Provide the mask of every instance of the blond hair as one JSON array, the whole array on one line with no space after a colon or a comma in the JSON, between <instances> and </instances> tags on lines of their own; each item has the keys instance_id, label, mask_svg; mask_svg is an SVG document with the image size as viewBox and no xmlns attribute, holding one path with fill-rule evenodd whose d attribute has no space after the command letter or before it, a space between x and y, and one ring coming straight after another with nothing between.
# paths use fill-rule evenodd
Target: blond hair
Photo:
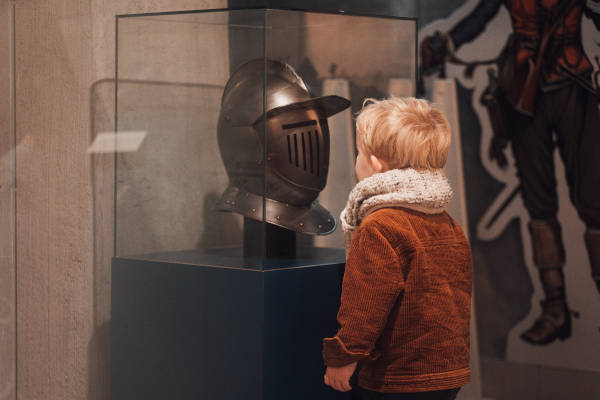
<instances>
[{"instance_id":1,"label":"blond hair","mask_svg":"<svg viewBox=\"0 0 600 400\"><path fill-rule=\"evenodd\" d=\"M373 155L384 161L390 169L414 168L418 170L443 168L446 162L450 141L450 126L444 114L431 106L427 101L414 98L402 98L392 97L384 100L366 99L363 103L363 107L356 120L357 134L357 142L360 148L369 155Z\"/></svg>"}]
</instances>

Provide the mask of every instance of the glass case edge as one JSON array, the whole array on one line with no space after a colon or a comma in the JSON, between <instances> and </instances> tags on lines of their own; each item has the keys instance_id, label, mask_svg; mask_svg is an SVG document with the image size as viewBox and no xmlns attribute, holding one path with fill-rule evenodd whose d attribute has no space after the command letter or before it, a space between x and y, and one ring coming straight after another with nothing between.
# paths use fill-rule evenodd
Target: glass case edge
<instances>
[{"instance_id":1,"label":"glass case edge","mask_svg":"<svg viewBox=\"0 0 600 400\"><path fill-rule=\"evenodd\" d=\"M118 241L117 234L117 209L118 211L117 202L117 187L118 183L117 179L118 177L117 164L118 156L116 144L118 131L118 62L119 40L119 16L115 16L115 51L114 74L114 133L115 149L113 161L113 182L114 180L113 189L113 257L117 257L117 245Z\"/></svg>"},{"instance_id":2,"label":"glass case edge","mask_svg":"<svg viewBox=\"0 0 600 400\"><path fill-rule=\"evenodd\" d=\"M179 15L212 12L264 10L265 11L286 11L305 12L335 15L342 15L362 17L382 18L404 20L410 20L417 21L417 16L406 16L388 15L350 12L341 9L321 10L317 10L297 8L279 7L265 7L257 6L255 7L239 7L225 8L203 9L172 11L156 12L143 13L123 14L117 14L116 16L117 20L121 18L127 18L151 16Z\"/></svg>"}]
</instances>

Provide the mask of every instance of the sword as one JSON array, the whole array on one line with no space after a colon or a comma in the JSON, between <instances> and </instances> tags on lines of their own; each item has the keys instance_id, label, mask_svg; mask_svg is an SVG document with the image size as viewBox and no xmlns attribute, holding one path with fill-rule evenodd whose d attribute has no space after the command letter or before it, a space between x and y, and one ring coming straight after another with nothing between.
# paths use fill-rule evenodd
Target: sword
<instances>
[{"instance_id":1,"label":"sword","mask_svg":"<svg viewBox=\"0 0 600 400\"><path fill-rule=\"evenodd\" d=\"M489 229L500 216L513 200L521 190L521 185L514 188L507 198L503 201L494 213L494 214L484 228Z\"/></svg>"},{"instance_id":2,"label":"sword","mask_svg":"<svg viewBox=\"0 0 600 400\"><path fill-rule=\"evenodd\" d=\"M594 74L594 79L597 88L600 88L600 58L597 56L595 56L595 60L598 67L598 68ZM597 44L600 46L600 43Z\"/></svg>"},{"instance_id":3,"label":"sword","mask_svg":"<svg viewBox=\"0 0 600 400\"><path fill-rule=\"evenodd\" d=\"M583 88L592 94L600 101L600 90L595 88L590 82L566 68L562 65L558 63L559 70L566 74L570 78L573 80ZM595 75L595 79L597 79L598 71Z\"/></svg>"}]
</instances>

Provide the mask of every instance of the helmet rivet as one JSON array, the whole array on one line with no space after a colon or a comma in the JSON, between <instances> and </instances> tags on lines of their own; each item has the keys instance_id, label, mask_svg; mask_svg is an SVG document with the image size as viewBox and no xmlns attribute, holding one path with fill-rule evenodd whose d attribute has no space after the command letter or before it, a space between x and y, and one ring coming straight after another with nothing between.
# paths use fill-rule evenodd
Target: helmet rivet
<instances>
[{"instance_id":1,"label":"helmet rivet","mask_svg":"<svg viewBox=\"0 0 600 400\"><path fill-rule=\"evenodd\" d=\"M256 209L254 208L253 207L252 212L256 212Z\"/></svg>"},{"instance_id":2,"label":"helmet rivet","mask_svg":"<svg viewBox=\"0 0 600 400\"><path fill-rule=\"evenodd\" d=\"M300 227L302 227L304 226L304 223L300 222L299 226L300 224Z\"/></svg>"}]
</instances>

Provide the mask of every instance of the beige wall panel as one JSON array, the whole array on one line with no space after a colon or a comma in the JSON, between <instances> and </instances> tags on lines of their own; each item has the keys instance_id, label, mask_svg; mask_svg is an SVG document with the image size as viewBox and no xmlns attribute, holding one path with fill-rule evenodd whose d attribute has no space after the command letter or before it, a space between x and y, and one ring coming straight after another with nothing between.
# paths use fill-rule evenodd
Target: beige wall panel
<instances>
[{"instance_id":1,"label":"beige wall panel","mask_svg":"<svg viewBox=\"0 0 600 400\"><path fill-rule=\"evenodd\" d=\"M18 393L20 399L86 399L88 391L88 372L87 347L93 328L90 322L92 307L92 274L91 215L89 184L89 161L85 151L88 139L89 109L85 107L91 73L90 20L89 4L85 2L51 1L29 1L16 4L17 92L16 103L17 142L26 143L17 152L18 209L17 268L18 298Z\"/></svg>"},{"instance_id":2,"label":"beige wall panel","mask_svg":"<svg viewBox=\"0 0 600 400\"><path fill-rule=\"evenodd\" d=\"M112 252L112 157L88 156L87 148L97 131L112 129L113 102L115 14L224 7L225 1L121 1L32 0L17 3L17 142L24 144L18 148L17 178L19 183L17 228L19 337L18 364L19 399L108 399L108 323L110 307L110 256Z\"/></svg>"},{"instance_id":3,"label":"beige wall panel","mask_svg":"<svg viewBox=\"0 0 600 400\"><path fill-rule=\"evenodd\" d=\"M0 5L0 69L0 235L0 400L14 400L16 395L15 334L15 311L14 237L14 167L12 111L12 3L7 0L1 0Z\"/></svg>"}]
</instances>

